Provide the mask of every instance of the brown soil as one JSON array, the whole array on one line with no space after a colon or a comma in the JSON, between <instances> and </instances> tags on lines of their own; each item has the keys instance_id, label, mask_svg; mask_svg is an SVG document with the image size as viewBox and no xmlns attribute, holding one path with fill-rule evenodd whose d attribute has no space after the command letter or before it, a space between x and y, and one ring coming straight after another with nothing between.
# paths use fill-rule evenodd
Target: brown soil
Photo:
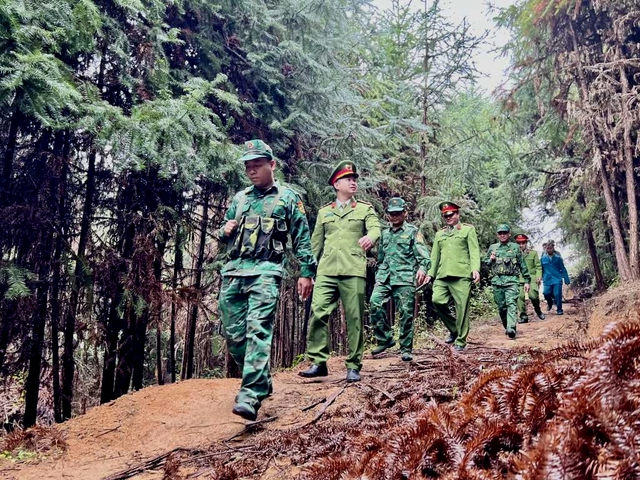
<instances>
[{"instance_id":1,"label":"brown soil","mask_svg":"<svg viewBox=\"0 0 640 480\"><path fill-rule=\"evenodd\" d=\"M231 413L234 397L239 387L239 379L217 379L213 380L192 380L170 385L149 387L97 408L60 426L67 438L68 448L66 453L42 460L37 464L21 464L0 460L0 478L32 480L59 479L100 479L177 448L203 448L217 442L224 441L244 431L246 423ZM531 311L529 324L518 325L518 338L512 341L505 335L499 320L483 325L472 325L467 356L489 349L507 349L523 347L548 349L566 341L584 338L588 333L596 335L601 332L605 324L616 319L638 317L640 284L615 289L588 303L567 303L563 317L550 312L545 321L539 321ZM329 397L344 385L345 370L342 359L334 358L329 363L331 375L319 381L309 381L297 376L297 371L284 371L274 374L274 394L264 402L258 420L273 416L279 417L274 421L261 426L266 429L284 429L310 421L322 407L301 411L304 407ZM391 375L409 367L392 353L376 360L366 355L362 374L365 381L367 375ZM358 400L358 389L346 389L335 403L334 408ZM162 479L161 470L149 470L134 477L140 479ZM421 350L413 356L418 362L429 357L431 350ZM277 478L277 470L268 470L262 478ZM592 325L587 321L590 306L594 307Z\"/></svg>"}]
</instances>

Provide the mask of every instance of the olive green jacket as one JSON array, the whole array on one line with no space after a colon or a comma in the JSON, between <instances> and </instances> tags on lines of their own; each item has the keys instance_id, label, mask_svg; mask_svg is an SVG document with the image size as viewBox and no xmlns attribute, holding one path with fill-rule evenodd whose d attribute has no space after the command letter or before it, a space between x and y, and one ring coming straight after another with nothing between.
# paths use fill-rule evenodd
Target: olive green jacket
<instances>
[{"instance_id":1,"label":"olive green jacket","mask_svg":"<svg viewBox=\"0 0 640 480\"><path fill-rule=\"evenodd\" d=\"M530 283L535 284L538 278L542 278L542 267L539 255L535 250L528 250L524 256L525 262L530 275L531 275L531 279ZM521 274L520 279L520 283L522 284L526 283L524 278Z\"/></svg>"},{"instance_id":2,"label":"olive green jacket","mask_svg":"<svg viewBox=\"0 0 640 480\"><path fill-rule=\"evenodd\" d=\"M311 240L312 250L318 262L318 275L333 276L353 276L366 278L366 253L357 242L360 238L367 235L375 245L381 234L380 221L371 205L354 199L341 212L334 201L319 210L318 216Z\"/></svg>"},{"instance_id":3,"label":"olive green jacket","mask_svg":"<svg viewBox=\"0 0 640 480\"><path fill-rule=\"evenodd\" d=\"M531 277L525 261L519 246L513 242L508 242L504 244L499 242L491 245L488 250L483 262L490 267L492 275L491 284L497 286L501 286L518 284L521 275L527 284L531 281ZM491 252L495 252L496 259L491 261ZM516 272L512 274L502 273L505 271Z\"/></svg>"},{"instance_id":4,"label":"olive green jacket","mask_svg":"<svg viewBox=\"0 0 640 480\"><path fill-rule=\"evenodd\" d=\"M430 277L437 279L454 278L472 278L472 271L480 271L480 253L476 230L472 225L459 223L454 227L446 227L438 231L435 236L431 256L432 265L428 273Z\"/></svg>"},{"instance_id":5,"label":"olive green jacket","mask_svg":"<svg viewBox=\"0 0 640 480\"><path fill-rule=\"evenodd\" d=\"M383 229L378 252L378 268L376 276L376 283L394 285L414 285L416 273L420 269L426 274L430 267L430 256L422 235L416 226L405 222L399 229L395 230L390 227Z\"/></svg>"}]
</instances>

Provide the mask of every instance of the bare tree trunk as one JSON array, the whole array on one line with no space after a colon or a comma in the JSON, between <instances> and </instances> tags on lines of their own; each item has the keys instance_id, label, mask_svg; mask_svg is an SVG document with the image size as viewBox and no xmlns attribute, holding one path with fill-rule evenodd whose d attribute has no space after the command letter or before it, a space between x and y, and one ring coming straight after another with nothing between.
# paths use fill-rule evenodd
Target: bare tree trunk
<instances>
[{"instance_id":1,"label":"bare tree trunk","mask_svg":"<svg viewBox=\"0 0 640 480\"><path fill-rule=\"evenodd\" d=\"M181 380L192 378L193 372L193 364L195 348L195 337L198 312L198 304L196 303L192 306L185 334L185 343L181 374ZM208 225L209 205L210 190L208 185L206 185L203 192L204 198L202 217L200 228L200 240L198 254L195 263L195 276L194 289L200 292L202 280L202 272L204 265L204 257Z\"/></svg>"},{"instance_id":2,"label":"bare tree trunk","mask_svg":"<svg viewBox=\"0 0 640 480\"><path fill-rule=\"evenodd\" d=\"M592 117L588 132L590 137L589 141L591 144L592 153L600 178L605 201L608 221L612 230L614 242L616 260L620 276L622 280L631 280L632 276L624 242L624 237L622 229L618 210L613 197L610 183L604 162L602 152L599 148ZM578 78L580 86L581 102L583 110L588 98L588 87L587 82L584 76L584 68L580 59L580 54L578 46L573 22L569 22L570 26L572 41L578 64Z\"/></svg>"},{"instance_id":3,"label":"bare tree trunk","mask_svg":"<svg viewBox=\"0 0 640 480\"><path fill-rule=\"evenodd\" d=\"M66 231L66 184L69 166L70 134L67 130L57 134L55 151L60 157L63 163L58 184L58 197L57 234L53 260L53 268L51 302L51 331L52 353L52 370L54 415L55 421L59 423L64 420L62 413L62 394L60 380L59 337L59 330L61 311L60 304L61 268L61 260L64 247L64 241L63 236Z\"/></svg>"},{"instance_id":4,"label":"bare tree trunk","mask_svg":"<svg viewBox=\"0 0 640 480\"><path fill-rule=\"evenodd\" d=\"M105 342L104 363L102 375L101 393L100 404L106 403L116 398L114 394L115 371L117 362L117 350L118 336L120 329L120 315L118 310L123 294L123 286L119 285L109 308L109 316L107 322L105 336Z\"/></svg>"},{"instance_id":5,"label":"bare tree trunk","mask_svg":"<svg viewBox=\"0 0 640 480\"><path fill-rule=\"evenodd\" d=\"M630 279L637 280L640 276L639 256L638 247L638 213L636 195L636 183L632 147L631 132L634 115L630 113L628 108L629 86L628 80L625 69L621 64L619 67L620 79L622 90L622 97L621 101L622 117L624 128L623 140L624 162L629 219L629 259Z\"/></svg>"},{"instance_id":6,"label":"bare tree trunk","mask_svg":"<svg viewBox=\"0 0 640 480\"><path fill-rule=\"evenodd\" d=\"M171 309L169 349L169 367L171 371L171 382L175 384L176 378L175 338L175 336L177 313L177 302L175 298L175 295L177 291L179 275L183 268L183 254L182 250L183 246L183 230L179 222L176 228L175 246L174 267L172 279L172 289L174 294L174 298L172 298ZM178 213L181 217L182 208L181 202L178 208Z\"/></svg>"},{"instance_id":7,"label":"bare tree trunk","mask_svg":"<svg viewBox=\"0 0 640 480\"><path fill-rule=\"evenodd\" d=\"M64 332L63 374L62 397L62 413L64 419L69 419L71 415L73 395L73 382L75 366L74 355L74 340L77 310L84 278L86 278L85 271L85 253L90 231L91 218L93 214L93 201L95 194L95 178L96 172L95 168L96 154L95 147L92 148L88 158L88 164L86 188L82 216L74 274L74 281L71 292L66 318Z\"/></svg>"}]
</instances>

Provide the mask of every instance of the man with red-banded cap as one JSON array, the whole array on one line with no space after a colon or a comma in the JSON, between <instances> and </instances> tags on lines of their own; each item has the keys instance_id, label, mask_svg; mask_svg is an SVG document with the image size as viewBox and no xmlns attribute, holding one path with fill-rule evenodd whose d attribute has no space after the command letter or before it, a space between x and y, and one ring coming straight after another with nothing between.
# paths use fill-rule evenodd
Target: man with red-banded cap
<instances>
[{"instance_id":1,"label":"man with red-banded cap","mask_svg":"<svg viewBox=\"0 0 640 480\"><path fill-rule=\"evenodd\" d=\"M531 276L530 286L528 296L536 314L541 321L547 318L540 308L539 289L542 279L542 267L539 255L535 250L528 248L529 242L529 238L525 233L520 233L515 236L515 241L519 246L522 252L528 270ZM528 323L528 316L525 301L525 297L524 284L526 283L524 278L521 274L520 279L520 292L518 300L519 319L518 323Z\"/></svg>"},{"instance_id":2,"label":"man with red-banded cap","mask_svg":"<svg viewBox=\"0 0 640 480\"><path fill-rule=\"evenodd\" d=\"M463 351L466 346L466 341L469 330L469 306L471 286L471 282L477 283L480 279L480 251L476 231L472 225L460 223L460 207L453 202L442 202L439 206L445 226L435 234L431 257L432 263L426 279L427 284L434 278L432 302L440 318L450 332L446 342L454 344L454 350ZM454 318L449 309L450 299L454 302L456 315Z\"/></svg>"},{"instance_id":3,"label":"man with red-banded cap","mask_svg":"<svg viewBox=\"0 0 640 480\"><path fill-rule=\"evenodd\" d=\"M328 325L329 318L341 299L344 308L348 335L348 355L346 361L347 373L346 382L359 382L364 348L364 334L363 321L365 298L367 251L371 249L381 235L380 221L371 205L355 199L358 175L356 165L348 161L343 161L336 166L329 178L329 183L336 190L336 199L319 210L311 241L314 255L318 262L318 270L312 298L307 348L307 357L312 367L298 374L308 378L328 375L327 363L330 353L330 341Z\"/></svg>"}]
</instances>

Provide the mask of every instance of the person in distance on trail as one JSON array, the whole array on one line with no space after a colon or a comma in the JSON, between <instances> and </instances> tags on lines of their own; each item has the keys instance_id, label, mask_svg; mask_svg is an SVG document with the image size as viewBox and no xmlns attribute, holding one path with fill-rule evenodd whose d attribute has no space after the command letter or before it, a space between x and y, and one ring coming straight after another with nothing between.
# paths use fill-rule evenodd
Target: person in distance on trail
<instances>
[{"instance_id":1,"label":"person in distance on trail","mask_svg":"<svg viewBox=\"0 0 640 480\"><path fill-rule=\"evenodd\" d=\"M370 204L355 199L358 175L356 166L351 161L343 161L337 165L330 176L328 183L335 189L336 199L319 210L312 238L313 251L318 263L318 272L311 304L311 314L307 346L307 358L313 365L298 374L305 378L328 376L327 362L330 355L330 339L328 333L328 321L340 298L345 311L348 339L348 356L346 360L347 375L345 380L350 383L360 381L360 373L364 348L364 331L363 320L365 301L366 271L366 252L371 249L380 237L380 222L373 208Z\"/></svg>"},{"instance_id":2,"label":"person in distance on trail","mask_svg":"<svg viewBox=\"0 0 640 480\"><path fill-rule=\"evenodd\" d=\"M460 223L460 207L452 202L442 202L439 206L445 226L435 234L431 256L432 264L424 282L428 283L434 278L432 302L438 314L450 333L445 342L454 344L454 350L463 351L466 346L466 341L469 330L469 306L471 287L471 282L476 283L480 281L480 254L476 230L472 225ZM455 319L451 314L449 308L449 302L453 298L456 314Z\"/></svg>"},{"instance_id":3,"label":"person in distance on trail","mask_svg":"<svg viewBox=\"0 0 640 480\"><path fill-rule=\"evenodd\" d=\"M562 302L562 291L563 279L565 284L569 285L570 281L569 276L560 253L555 250L555 241L549 240L545 245L545 251L541 258L541 262L543 274L542 279L544 287L543 294L547 303L547 310L550 311L555 300L557 315L563 315Z\"/></svg>"},{"instance_id":4,"label":"person in distance on trail","mask_svg":"<svg viewBox=\"0 0 640 480\"><path fill-rule=\"evenodd\" d=\"M489 266L492 276L491 282L493 290L494 299L497 305L505 332L511 339L515 339L516 335L519 289L519 280L521 275L524 279L524 291L528 293L530 288L531 278L525 261L519 246L510 241L510 227L506 224L502 224L497 227L497 237L499 241L491 245L484 259L484 263Z\"/></svg>"},{"instance_id":5,"label":"person in distance on trail","mask_svg":"<svg viewBox=\"0 0 640 480\"><path fill-rule=\"evenodd\" d=\"M528 248L529 239L525 233L520 233L515 236L515 240L520 248L531 277L531 279L528 296L534 308L536 314L541 321L547 318L540 308L539 289L542 279L542 268L538 253L534 250ZM519 318L518 323L528 323L528 317L525 300L525 294L524 287L525 281L522 275L520 277L520 291L518 301Z\"/></svg>"},{"instance_id":6,"label":"person in distance on trail","mask_svg":"<svg viewBox=\"0 0 640 480\"><path fill-rule=\"evenodd\" d=\"M242 383L233 408L233 413L251 421L255 420L262 401L272 393L272 382L269 368L274 319L276 315L280 286L284 270L285 250L287 235L291 236L293 250L301 265L301 276L298 280L298 292L304 300L311 294L316 267L311 247L310 231L303 204L298 193L274 180L276 164L271 148L260 139L246 142L244 153L240 160L244 162L246 173L253 185L235 195L225 215L225 223L218 232L219 240L228 245L227 251L230 259L222 269L222 284L219 297L219 312L230 354L242 373Z\"/></svg>"},{"instance_id":7,"label":"person in distance on trail","mask_svg":"<svg viewBox=\"0 0 640 480\"><path fill-rule=\"evenodd\" d=\"M406 222L406 203L401 197L390 198L386 211L390 226L383 230L378 251L378 267L375 286L370 299L371 318L377 345L372 351L372 355L377 355L394 346L395 344L387 317L386 307L392 296L399 314L399 341L403 361L412 361L413 331L413 318L415 303L415 286L423 284L430 266L429 253L422 236L417 227Z\"/></svg>"}]
</instances>

